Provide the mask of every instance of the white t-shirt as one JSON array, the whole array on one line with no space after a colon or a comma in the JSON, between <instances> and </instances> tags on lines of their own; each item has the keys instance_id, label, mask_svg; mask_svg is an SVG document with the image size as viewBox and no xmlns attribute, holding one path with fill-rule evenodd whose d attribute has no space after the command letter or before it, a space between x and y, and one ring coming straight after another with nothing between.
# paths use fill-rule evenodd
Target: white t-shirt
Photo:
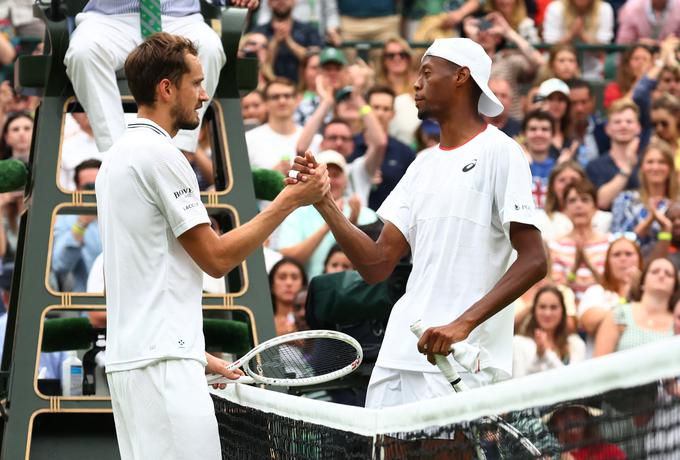
<instances>
[{"instance_id":1,"label":"white t-shirt","mask_svg":"<svg viewBox=\"0 0 680 460\"><path fill-rule=\"evenodd\" d=\"M185 157L173 144L167 132L150 120L138 118L108 151L96 181L97 206L104 258L107 310L107 340L106 371L111 372L140 368L164 359L195 359L206 365L204 339L202 329L202 272L176 238L198 224L209 224L208 214L200 199L197 179Z\"/></svg>"},{"instance_id":2,"label":"white t-shirt","mask_svg":"<svg viewBox=\"0 0 680 460\"><path fill-rule=\"evenodd\" d=\"M74 121L70 115L66 116L71 119L70 125L68 138L65 134L62 146L60 162L60 177L59 179L61 187L67 190L75 190L74 173L76 167L85 160L94 159L102 161L103 156L98 150L94 138L81 129L79 125ZM76 124L73 127L71 123Z\"/></svg>"},{"instance_id":3,"label":"white t-shirt","mask_svg":"<svg viewBox=\"0 0 680 460\"><path fill-rule=\"evenodd\" d=\"M426 372L438 372L416 348L417 340L408 327L418 319L427 327L444 325L450 323L491 290L505 272L514 259L509 233L511 221L533 225L534 205L531 190L532 179L528 164L520 145L489 124L486 129L465 144L455 149L432 151L418 156L399 183L378 210L378 216L396 226L406 238L412 250L413 266L405 293L393 308L377 362L378 366L396 369ZM494 371L497 378L510 377L512 369L513 307L503 310L473 330L468 339L469 343L488 351L480 366Z\"/></svg>"},{"instance_id":4,"label":"white t-shirt","mask_svg":"<svg viewBox=\"0 0 680 460\"><path fill-rule=\"evenodd\" d=\"M282 159L287 158L291 163L296 155L296 146L302 131L302 126L297 126L294 133L287 135L280 134L271 129L270 124L264 124L249 131L245 134L246 141L251 167L256 168L273 169ZM314 152L318 152L321 139L320 135L316 133L309 148Z\"/></svg>"}]
</instances>

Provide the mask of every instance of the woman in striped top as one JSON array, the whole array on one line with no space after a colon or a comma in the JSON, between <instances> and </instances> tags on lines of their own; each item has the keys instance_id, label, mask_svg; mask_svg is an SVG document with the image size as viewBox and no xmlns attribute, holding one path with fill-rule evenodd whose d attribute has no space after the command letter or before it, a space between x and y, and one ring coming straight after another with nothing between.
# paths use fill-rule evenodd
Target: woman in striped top
<instances>
[{"instance_id":1,"label":"woman in striped top","mask_svg":"<svg viewBox=\"0 0 680 460\"><path fill-rule=\"evenodd\" d=\"M578 303L586 290L591 286L599 282L604 269L606 254L609 245L608 236L593 229L592 220L596 210L596 192L592 184L586 179L568 184L563 193L564 207L563 211L572 222L574 228L567 235L549 243L553 277L555 282L568 285L574 292Z\"/></svg>"}]
</instances>

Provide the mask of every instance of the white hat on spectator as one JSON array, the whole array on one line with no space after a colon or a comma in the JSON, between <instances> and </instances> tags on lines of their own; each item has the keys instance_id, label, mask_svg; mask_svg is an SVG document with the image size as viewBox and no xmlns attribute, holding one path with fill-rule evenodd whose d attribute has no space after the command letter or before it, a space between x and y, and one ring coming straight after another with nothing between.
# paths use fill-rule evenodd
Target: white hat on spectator
<instances>
[{"instance_id":1,"label":"white hat on spectator","mask_svg":"<svg viewBox=\"0 0 680 460\"><path fill-rule=\"evenodd\" d=\"M471 39L463 38L441 38L434 41L424 54L423 59L427 56L435 56L446 60L462 67L467 67L470 71L471 76L482 91L478 105L478 111L483 115L490 117L495 117L501 114L504 109L503 105L491 90L488 85L492 63L491 59L480 45Z\"/></svg>"},{"instance_id":2,"label":"white hat on spectator","mask_svg":"<svg viewBox=\"0 0 680 460\"><path fill-rule=\"evenodd\" d=\"M570 90L568 85L563 81L557 78L552 78L543 82L539 87L538 91L536 95L540 97L546 98L555 93L560 93L567 97L570 95Z\"/></svg>"},{"instance_id":3,"label":"white hat on spectator","mask_svg":"<svg viewBox=\"0 0 680 460\"><path fill-rule=\"evenodd\" d=\"M344 156L338 152L334 150L325 150L315 155L316 161L321 164L332 164L340 167L343 173L347 174L347 164L346 160Z\"/></svg>"}]
</instances>

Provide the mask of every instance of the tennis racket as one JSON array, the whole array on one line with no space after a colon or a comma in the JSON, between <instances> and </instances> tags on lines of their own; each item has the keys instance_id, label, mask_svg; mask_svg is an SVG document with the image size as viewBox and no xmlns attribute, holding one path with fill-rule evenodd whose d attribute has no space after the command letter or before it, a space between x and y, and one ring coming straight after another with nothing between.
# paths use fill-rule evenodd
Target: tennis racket
<instances>
[{"instance_id":1,"label":"tennis racket","mask_svg":"<svg viewBox=\"0 0 680 460\"><path fill-rule=\"evenodd\" d=\"M278 386L303 386L324 383L344 376L352 372L361 364L363 356L361 345L349 335L331 330L311 330L291 333L270 339L255 347L241 358L229 365L229 369L241 368L246 375L236 380L228 379L218 374L207 375L208 384L223 383L253 383Z\"/></svg>"},{"instance_id":2,"label":"tennis racket","mask_svg":"<svg viewBox=\"0 0 680 460\"><path fill-rule=\"evenodd\" d=\"M498 426L504 430L513 438L521 444L526 451L537 458L542 455L539 449L528 439L521 432L498 416L494 415L483 417L483 418ZM458 373L444 355L434 354L435 358L436 364L444 376L450 383L455 392L467 391L468 389ZM410 326L411 330L418 339L423 335L425 329L420 320ZM473 434L478 445L476 447L478 456L484 460L486 457L481 450L478 433L473 428ZM455 349L456 343L450 348Z\"/></svg>"}]
</instances>

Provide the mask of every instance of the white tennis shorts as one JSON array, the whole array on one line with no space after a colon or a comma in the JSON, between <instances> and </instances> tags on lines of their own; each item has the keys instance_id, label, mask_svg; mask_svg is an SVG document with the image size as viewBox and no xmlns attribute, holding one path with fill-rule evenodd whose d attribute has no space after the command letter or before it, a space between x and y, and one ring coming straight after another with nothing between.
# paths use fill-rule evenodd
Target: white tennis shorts
<instances>
[{"instance_id":1,"label":"white tennis shorts","mask_svg":"<svg viewBox=\"0 0 680 460\"><path fill-rule=\"evenodd\" d=\"M121 460L222 460L217 423L213 403L209 393L203 364L195 360L185 359L169 359L138 369L107 373Z\"/></svg>"},{"instance_id":2,"label":"white tennis shorts","mask_svg":"<svg viewBox=\"0 0 680 460\"><path fill-rule=\"evenodd\" d=\"M454 391L451 385L440 372L419 372L394 369L375 366L368 385L365 408L378 409L451 395ZM469 388L474 388L486 385L493 381L492 373L482 370L476 373L460 372L460 377Z\"/></svg>"}]
</instances>

